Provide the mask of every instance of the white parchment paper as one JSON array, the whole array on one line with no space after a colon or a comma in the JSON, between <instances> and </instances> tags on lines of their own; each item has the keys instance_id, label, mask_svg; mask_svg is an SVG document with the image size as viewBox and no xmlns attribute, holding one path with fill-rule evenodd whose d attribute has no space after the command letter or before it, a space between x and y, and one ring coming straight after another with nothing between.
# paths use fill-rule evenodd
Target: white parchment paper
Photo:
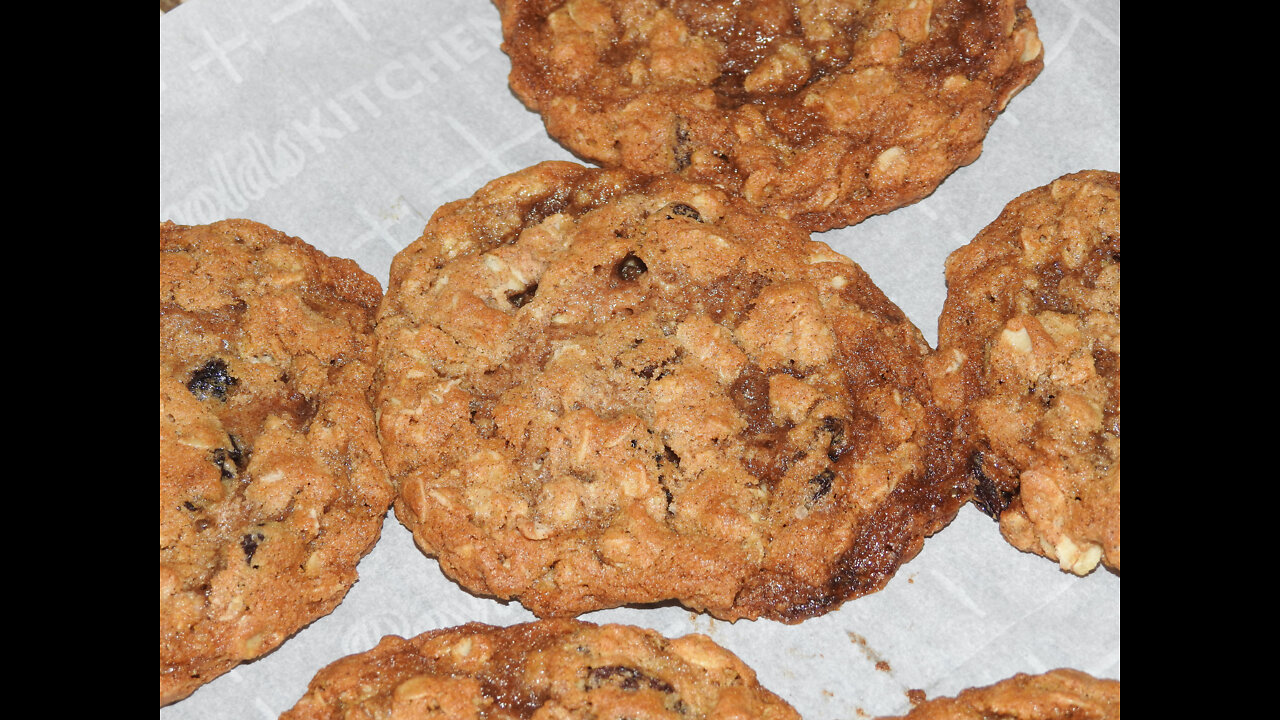
<instances>
[{"instance_id":1,"label":"white parchment paper","mask_svg":"<svg viewBox=\"0 0 1280 720\"><path fill-rule=\"evenodd\" d=\"M539 117L525 109L507 88L508 59L500 50L499 12L486 0L190 0L160 18L160 219L195 225L229 217L247 217L306 240L329 254L352 258L386 285L392 256L416 238L437 205L470 195L486 182L546 159L575 159L546 135ZM879 593L850 602L838 611L793 626L767 621L726 623L676 607L605 610L582 619L648 626L672 637L700 631L736 653L757 671L760 680L811 719L852 719L907 711L907 689L923 689L931 698L1020 673L1070 666L1104 677L1120 678L1120 579L1102 570L1082 579L1063 573L1049 560L1016 551L1001 538L994 522L969 506ZM1120 8L1118 0L1029 0L1046 50L1044 72L1012 101L989 135L982 156L922 202L855 226L814 236L857 261L933 342L945 292L942 267L947 254L973 237L1016 195L1082 168L1120 171ZM298 701L315 671L341 656L371 648L384 633L408 636L473 620L505 625L534 619L523 607L473 597L441 574L436 563L416 550L409 534L389 513L380 543L360 566L361 579L334 613L312 624L267 657L245 664L160 712L161 719L274 718Z\"/></svg>"}]
</instances>

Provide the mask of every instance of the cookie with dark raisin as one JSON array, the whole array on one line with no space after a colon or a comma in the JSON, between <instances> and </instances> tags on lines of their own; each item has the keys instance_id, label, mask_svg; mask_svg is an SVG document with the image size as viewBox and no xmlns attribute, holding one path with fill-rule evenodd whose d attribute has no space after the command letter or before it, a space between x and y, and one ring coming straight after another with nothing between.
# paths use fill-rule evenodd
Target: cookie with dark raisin
<instances>
[{"instance_id":1,"label":"cookie with dark raisin","mask_svg":"<svg viewBox=\"0 0 1280 720\"><path fill-rule=\"evenodd\" d=\"M790 219L812 231L845 226L923 199L957 168L976 161L989 128L1013 96L1036 77L1044 63L1034 19L1024 0L832 0L821 3L789 0L496 0L502 16L504 49L511 59L510 85L517 96L544 119L549 134L579 156L608 167L624 167L648 173L674 172L739 193L761 210Z\"/></svg>"},{"instance_id":2,"label":"cookie with dark raisin","mask_svg":"<svg viewBox=\"0 0 1280 720\"><path fill-rule=\"evenodd\" d=\"M265 654L308 623L332 611L356 579L356 564L377 539L392 495L378 445L372 405L373 322L382 291L377 281L348 260L328 257L302 241L248 220L229 220L205 226L160 224L160 705L178 700L241 662Z\"/></svg>"},{"instance_id":3,"label":"cookie with dark raisin","mask_svg":"<svg viewBox=\"0 0 1280 720\"><path fill-rule=\"evenodd\" d=\"M603 720L679 718L797 720L800 715L781 698L760 685L753 671L734 655L701 634L669 639L651 630L622 625L597 625L571 620L544 620L502 628L477 623L425 633L409 640L389 635L371 650L335 661L318 673L299 702L281 716L282 720L336 720L354 717L450 718L525 717Z\"/></svg>"},{"instance_id":4,"label":"cookie with dark raisin","mask_svg":"<svg viewBox=\"0 0 1280 720\"><path fill-rule=\"evenodd\" d=\"M1057 669L1041 674L1019 674L990 686L966 689L954 697L939 698L921 703L904 716L879 720L984 720L988 718L1000 718L1004 720L1120 720L1121 685L1118 680L1100 679L1081 671L1070 669Z\"/></svg>"},{"instance_id":5,"label":"cookie with dark raisin","mask_svg":"<svg viewBox=\"0 0 1280 720\"><path fill-rule=\"evenodd\" d=\"M974 482L977 505L998 520L1004 536L1017 547L1058 561L1063 569L1083 576L1102 563L1118 574L1120 567L1120 174L1101 171L1086 171L1069 175L1017 197L975 239L949 256L946 265L948 294L939 323L938 350L928 363L939 401L959 419L962 458Z\"/></svg>"},{"instance_id":6,"label":"cookie with dark raisin","mask_svg":"<svg viewBox=\"0 0 1280 720\"><path fill-rule=\"evenodd\" d=\"M969 497L949 454L950 419L934 405L922 362L929 348L916 328L856 264L786 220L760 213L739 197L674 175L650 176L553 161L495 180L470 198L440 207L419 239L396 256L379 320L379 429L397 496L395 514L447 574L475 593L517 600L541 617L566 616L608 607L673 600L724 619L768 617L793 622L831 610L847 599L878 590Z\"/></svg>"}]
</instances>

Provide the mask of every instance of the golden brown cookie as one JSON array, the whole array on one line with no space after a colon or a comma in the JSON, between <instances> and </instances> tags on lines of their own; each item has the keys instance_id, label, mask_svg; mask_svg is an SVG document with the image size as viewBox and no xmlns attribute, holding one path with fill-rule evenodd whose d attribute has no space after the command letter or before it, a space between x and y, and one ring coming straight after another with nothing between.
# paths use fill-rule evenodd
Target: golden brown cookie
<instances>
[{"instance_id":1,"label":"golden brown cookie","mask_svg":"<svg viewBox=\"0 0 1280 720\"><path fill-rule=\"evenodd\" d=\"M902 718L883 718L879 720L987 720L994 717L1003 720L1120 720L1120 681L1099 679L1080 671L1068 669L1058 669L1039 675L1020 674L990 686L967 689L954 698L940 698L922 703Z\"/></svg>"},{"instance_id":2,"label":"golden brown cookie","mask_svg":"<svg viewBox=\"0 0 1280 720\"><path fill-rule=\"evenodd\" d=\"M282 715L282 720L317 720L374 717L464 720L494 717L598 720L699 718L729 720L798 720L799 716L785 701L761 686L743 661L701 634L668 639L651 630L621 625L597 625L570 620L545 620L502 628L477 623L429 632L408 640L388 635L372 650L338 660L320 671L296 706Z\"/></svg>"},{"instance_id":3,"label":"golden brown cookie","mask_svg":"<svg viewBox=\"0 0 1280 720\"><path fill-rule=\"evenodd\" d=\"M1043 52L1034 20L1024 0L496 0L502 16L505 50L511 59L510 86L526 105L542 115L551 136L582 157L611 168L619 166L648 173L674 172L740 193L760 210L791 219L812 232L845 226L923 199L953 171L976 160L989 127L1011 98L1041 72Z\"/></svg>"},{"instance_id":4,"label":"golden brown cookie","mask_svg":"<svg viewBox=\"0 0 1280 720\"><path fill-rule=\"evenodd\" d=\"M356 579L356 564L377 539L392 496L377 440L371 400L373 320L382 293L378 282L350 261L328 257L302 241L248 220L230 220L206 226L160 224L160 705L178 700L242 662L265 654L308 623L332 611Z\"/></svg>"},{"instance_id":5,"label":"golden brown cookie","mask_svg":"<svg viewBox=\"0 0 1280 720\"><path fill-rule=\"evenodd\" d=\"M976 484L976 503L999 520L1002 532L1014 546L1058 561L1064 570L1084 575L1100 562L1118 573L1120 569L1120 174L1085 170L1019 196L969 244L953 252L946 264L948 295L939 324L939 349L929 363L940 403L959 418L964 455Z\"/></svg>"},{"instance_id":6,"label":"golden brown cookie","mask_svg":"<svg viewBox=\"0 0 1280 720\"><path fill-rule=\"evenodd\" d=\"M676 601L725 619L766 617L795 622L880 588L969 497L947 454L951 421L933 404L922 362L929 348L916 328L856 264L785 220L761 214L722 190L670 176L649 176L560 162L542 164L494 181L473 196L438 209L420 238L397 256L378 322L380 434L397 494L395 513L448 575L473 592L519 601L541 617L570 615L625 604Z\"/></svg>"}]
</instances>

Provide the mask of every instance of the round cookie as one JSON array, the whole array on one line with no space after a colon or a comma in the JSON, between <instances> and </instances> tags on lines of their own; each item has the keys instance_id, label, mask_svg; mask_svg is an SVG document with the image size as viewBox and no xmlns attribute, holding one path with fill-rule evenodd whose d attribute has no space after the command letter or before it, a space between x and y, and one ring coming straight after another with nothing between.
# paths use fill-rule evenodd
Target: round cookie
<instances>
[{"instance_id":1,"label":"round cookie","mask_svg":"<svg viewBox=\"0 0 1280 720\"><path fill-rule=\"evenodd\" d=\"M372 650L340 659L319 672L298 704L281 716L282 720L337 720L354 717L395 717L468 719L522 717L604 720L680 718L798 720L800 716L786 702L759 684L753 671L732 654L701 634L668 639L653 631L624 625L596 625L570 620L545 620L502 628L477 623L429 632L408 640L388 635Z\"/></svg>"},{"instance_id":2,"label":"round cookie","mask_svg":"<svg viewBox=\"0 0 1280 720\"><path fill-rule=\"evenodd\" d=\"M495 0L502 13L504 49L511 59L510 86L527 106L542 115L550 135L579 156L608 167L620 166L647 173L675 172L737 192L764 212L788 218L813 232L845 226L917 201L931 193L952 171L977 159L988 128L1013 96L1041 72L1044 52L1025 0L537 0Z\"/></svg>"},{"instance_id":3,"label":"round cookie","mask_svg":"<svg viewBox=\"0 0 1280 720\"><path fill-rule=\"evenodd\" d=\"M495 180L470 198L440 207L420 238L396 256L379 319L379 428L397 497L394 510L427 554L438 557L444 572L475 593L518 600L540 617L565 616L619 605L673 600L724 619L766 617L795 622L880 588L970 497L949 453L951 420L934 405L922 362L929 348L917 329L856 264L785 220L762 214L720 189L680 179L550 162Z\"/></svg>"},{"instance_id":4,"label":"round cookie","mask_svg":"<svg viewBox=\"0 0 1280 720\"><path fill-rule=\"evenodd\" d=\"M958 418L963 455L976 484L976 503L999 521L1004 536L1016 547L1057 560L1064 570L1087 575L1100 561L1118 574L1120 570L1120 174L1100 171L1086 171L1066 176L1014 199L993 223L947 259L948 294L939 323L939 349L928 363L939 401Z\"/></svg>"},{"instance_id":5,"label":"round cookie","mask_svg":"<svg viewBox=\"0 0 1280 720\"><path fill-rule=\"evenodd\" d=\"M984 720L988 718L1000 718L1004 720L1119 720L1121 716L1121 688L1120 681L1096 678L1078 670L1059 669L1036 675L1019 674L990 686L966 689L954 698L940 698L922 703L902 718L883 718L879 720Z\"/></svg>"},{"instance_id":6,"label":"round cookie","mask_svg":"<svg viewBox=\"0 0 1280 720\"><path fill-rule=\"evenodd\" d=\"M371 401L373 372L373 319L382 293L378 282L350 261L328 257L302 241L248 220L229 220L206 226L160 224L160 705L177 701L241 662L266 654L306 624L332 611L356 579L356 563L375 543L392 494L379 449Z\"/></svg>"}]
</instances>

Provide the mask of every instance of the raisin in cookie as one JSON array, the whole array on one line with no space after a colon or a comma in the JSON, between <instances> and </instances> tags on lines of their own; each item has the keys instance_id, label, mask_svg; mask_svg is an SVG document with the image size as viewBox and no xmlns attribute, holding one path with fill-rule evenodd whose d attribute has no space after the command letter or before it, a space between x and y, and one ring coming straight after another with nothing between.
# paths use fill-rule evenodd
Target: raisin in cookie
<instances>
[{"instance_id":1,"label":"raisin in cookie","mask_svg":"<svg viewBox=\"0 0 1280 720\"><path fill-rule=\"evenodd\" d=\"M922 361L929 348L916 328L856 264L785 220L762 214L720 189L683 180L553 161L495 180L472 197L439 208L418 240L397 255L379 318L379 428L397 496L395 513L450 576L475 593L516 599L541 617L565 616L623 604L673 600L726 619L767 617L794 622L881 587L968 498L947 452L951 420L933 404Z\"/></svg>"},{"instance_id":2,"label":"raisin in cookie","mask_svg":"<svg viewBox=\"0 0 1280 720\"><path fill-rule=\"evenodd\" d=\"M381 459L371 401L373 320L382 293L377 281L348 260L330 258L300 240L247 220L230 220L206 226L160 224L160 704L179 700L240 662L263 655L299 629L334 609L356 578L356 564L377 539L392 494Z\"/></svg>"},{"instance_id":3,"label":"raisin in cookie","mask_svg":"<svg viewBox=\"0 0 1280 720\"><path fill-rule=\"evenodd\" d=\"M1120 569L1120 174L1085 170L1019 196L970 243L951 254L946 265L948 294L939 325L939 349L928 362L940 402L959 418L964 454L976 483L976 501L987 513L999 518L1002 533L1014 546L1058 561L1064 570L1086 575L1100 562L1118 573Z\"/></svg>"},{"instance_id":4,"label":"raisin in cookie","mask_svg":"<svg viewBox=\"0 0 1280 720\"><path fill-rule=\"evenodd\" d=\"M511 58L510 86L525 104L542 115L551 136L582 157L606 166L620 166L648 173L675 172L740 193L760 210L791 219L813 232L844 226L922 199L956 169L977 159L988 128L1013 96L1042 70L1043 54L1034 19L1023 0L577 0L495 0L502 13L504 49Z\"/></svg>"},{"instance_id":5,"label":"raisin in cookie","mask_svg":"<svg viewBox=\"0 0 1280 720\"><path fill-rule=\"evenodd\" d=\"M304 696L281 720L316 720L364 717L467 719L523 717L604 720L680 718L798 720L799 715L781 698L759 685L754 674L741 660L701 634L668 639L653 631L622 625L596 625L570 620L545 620L502 628L475 623L426 633L408 640L388 635L372 650L333 662L317 674Z\"/></svg>"},{"instance_id":6,"label":"raisin in cookie","mask_svg":"<svg viewBox=\"0 0 1280 720\"><path fill-rule=\"evenodd\" d=\"M922 703L902 718L881 718L881 720L985 720L992 717L1007 720L1120 720L1120 681L1099 679L1080 671L1068 669L1058 669L1039 675L1020 674L990 686L966 689L954 698L940 698Z\"/></svg>"}]
</instances>

